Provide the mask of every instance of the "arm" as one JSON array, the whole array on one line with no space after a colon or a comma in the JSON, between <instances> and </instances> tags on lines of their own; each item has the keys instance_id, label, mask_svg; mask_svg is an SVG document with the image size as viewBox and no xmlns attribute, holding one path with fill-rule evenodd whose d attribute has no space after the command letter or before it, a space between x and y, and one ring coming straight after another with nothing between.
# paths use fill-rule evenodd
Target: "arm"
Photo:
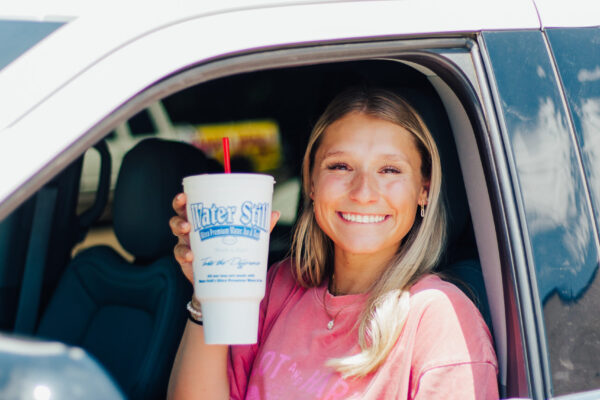
<instances>
[{"instance_id":1,"label":"arm","mask_svg":"<svg viewBox=\"0 0 600 400\"><path fill-rule=\"evenodd\" d=\"M229 383L227 375L227 361L228 345L205 345L203 327L188 321L175 359L168 387L168 399L229 399Z\"/></svg>"},{"instance_id":2,"label":"arm","mask_svg":"<svg viewBox=\"0 0 600 400\"><path fill-rule=\"evenodd\" d=\"M205 345L203 327L192 322L188 321L182 337L170 376L168 391L168 399L229 399L230 391L230 385L227 374L228 356L228 345ZM170 226L174 235L178 237L178 242L174 250L175 259L180 265L184 274L189 281L193 283L193 256L189 243L189 233L192 227L187 220L186 211L186 197L183 193L176 196L173 201L173 208L178 215L170 219ZM271 218L271 231L279 217L279 212L273 212Z\"/></svg>"},{"instance_id":3,"label":"arm","mask_svg":"<svg viewBox=\"0 0 600 400\"><path fill-rule=\"evenodd\" d=\"M188 321L185 328L177 353L171 373L168 389L168 399L229 399L229 384L227 376L227 359L228 345L205 345L203 327ZM186 211L186 199L185 194L178 194L173 201L173 207L177 215L170 220L170 226L174 234L179 239L174 251L175 258L180 265L184 274L189 281L193 283L193 269L192 265L193 257L189 244L189 234L191 227L187 220Z\"/></svg>"}]
</instances>

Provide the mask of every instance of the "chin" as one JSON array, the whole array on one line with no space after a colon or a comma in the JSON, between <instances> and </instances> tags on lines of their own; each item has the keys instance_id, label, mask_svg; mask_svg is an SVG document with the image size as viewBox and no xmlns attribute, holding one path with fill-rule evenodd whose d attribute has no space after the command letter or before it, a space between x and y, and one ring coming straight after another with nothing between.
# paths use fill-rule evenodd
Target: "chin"
<instances>
[{"instance_id":1,"label":"chin","mask_svg":"<svg viewBox=\"0 0 600 400\"><path fill-rule=\"evenodd\" d=\"M354 243L350 241L346 241L340 248L344 251L352 254L361 255L373 255L383 251L388 251L389 246L383 246L379 243L375 244L364 243L364 241L361 241Z\"/></svg>"}]
</instances>

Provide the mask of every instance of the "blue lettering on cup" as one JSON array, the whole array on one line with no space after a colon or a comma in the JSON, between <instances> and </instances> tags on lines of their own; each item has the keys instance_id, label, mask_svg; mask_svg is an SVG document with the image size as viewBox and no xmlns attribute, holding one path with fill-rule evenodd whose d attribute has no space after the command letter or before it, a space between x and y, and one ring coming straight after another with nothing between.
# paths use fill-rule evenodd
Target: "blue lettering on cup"
<instances>
[{"instance_id":1,"label":"blue lettering on cup","mask_svg":"<svg viewBox=\"0 0 600 400\"><path fill-rule=\"evenodd\" d=\"M196 203L190 204L190 209L191 213L190 220L192 224L194 232L198 232L199 237L202 241L216 237L231 236L247 237L255 240L259 240L261 232L268 232L270 217L269 203L254 203L250 201L244 201L240 208L239 219L236 214L237 206L220 206L213 203L210 207L205 207L203 203Z\"/></svg>"}]
</instances>

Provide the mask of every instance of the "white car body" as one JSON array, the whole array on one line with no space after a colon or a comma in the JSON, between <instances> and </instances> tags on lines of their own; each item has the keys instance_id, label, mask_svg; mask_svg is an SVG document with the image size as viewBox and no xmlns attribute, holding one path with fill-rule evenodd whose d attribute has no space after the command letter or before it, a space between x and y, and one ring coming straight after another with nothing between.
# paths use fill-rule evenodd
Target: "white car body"
<instances>
[{"instance_id":1,"label":"white car body","mask_svg":"<svg viewBox=\"0 0 600 400\"><path fill-rule=\"evenodd\" d=\"M118 13L105 5L101 9L77 10L82 13L0 72L0 93L7 94L0 97L0 171L11 171L11 175L1 178L0 203L98 122L129 98L166 76L201 62L247 51L293 45L334 41L344 38L386 38L423 33L476 32L485 29L541 29L534 2L513 0L509 2L455 1L408 1L328 2L324 3L260 2L253 4L243 1L217 2L179 2L174 5L154 3L144 6L144 18L136 18L139 10L135 2L119 4ZM60 114L68 111L63 107L76 98L81 106L76 115L60 119ZM178 43L159 54L155 50L160 43ZM239 33L239 27L247 27L251 20L249 28ZM139 60L143 60L144 69L139 68ZM181 38L199 38L186 41Z\"/></svg>"},{"instance_id":2,"label":"white car body","mask_svg":"<svg viewBox=\"0 0 600 400\"><path fill-rule=\"evenodd\" d=\"M160 82L183 71L207 63L221 63L222 67L212 69L201 79L208 80L219 77L219 68L230 74L266 67L254 64L227 64L230 58L305 46L367 41L385 43L392 40L430 36L451 38L491 30L542 30L549 27L583 27L600 25L600 14L594 1L522 0L491 1L473 0L446 1L442 0L308 1L182 1L171 2L104 2L94 5L77 2L27 2L9 5L0 11L0 18L45 21L61 21L65 24L0 71L0 220L46 183L50 178L108 133L107 125L117 126L138 110L176 90L162 87ZM314 60L288 59L285 54L268 67L309 65ZM500 359L502 374L506 373L506 359ZM501 319L502 310L493 310L497 319ZM126 114L121 108L130 101ZM475 88L480 95L487 88ZM182 88L193 83L181 81Z\"/></svg>"}]
</instances>

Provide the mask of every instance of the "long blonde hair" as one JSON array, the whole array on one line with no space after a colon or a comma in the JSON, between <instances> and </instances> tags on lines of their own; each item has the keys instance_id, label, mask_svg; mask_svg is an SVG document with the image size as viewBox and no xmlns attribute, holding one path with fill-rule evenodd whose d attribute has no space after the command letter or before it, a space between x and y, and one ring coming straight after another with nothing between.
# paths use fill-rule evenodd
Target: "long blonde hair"
<instances>
[{"instance_id":1,"label":"long blonde hair","mask_svg":"<svg viewBox=\"0 0 600 400\"><path fill-rule=\"evenodd\" d=\"M318 226L309 194L311 187L311 176L315 155L326 129L334 122L352 112L360 112L399 125L412 134L421 157L421 174L424 180L429 180L427 211L422 219L418 214L411 229L403 240L396 254L377 281L371 286L369 298L359 320L358 335L361 352L355 355L329 360L328 364L341 373L343 377L362 377L377 369L387 356L397 340L407 318L409 306L409 288L423 275L432 271L439 259L444 248L446 221L445 207L441 194L441 168L439 154L433 138L420 116L405 100L391 92L383 89L353 88L338 95L329 105L312 130L302 164L303 209L295 228L291 253L295 276L299 284L305 287L315 287L320 285L333 268L333 243Z\"/></svg>"}]
</instances>

